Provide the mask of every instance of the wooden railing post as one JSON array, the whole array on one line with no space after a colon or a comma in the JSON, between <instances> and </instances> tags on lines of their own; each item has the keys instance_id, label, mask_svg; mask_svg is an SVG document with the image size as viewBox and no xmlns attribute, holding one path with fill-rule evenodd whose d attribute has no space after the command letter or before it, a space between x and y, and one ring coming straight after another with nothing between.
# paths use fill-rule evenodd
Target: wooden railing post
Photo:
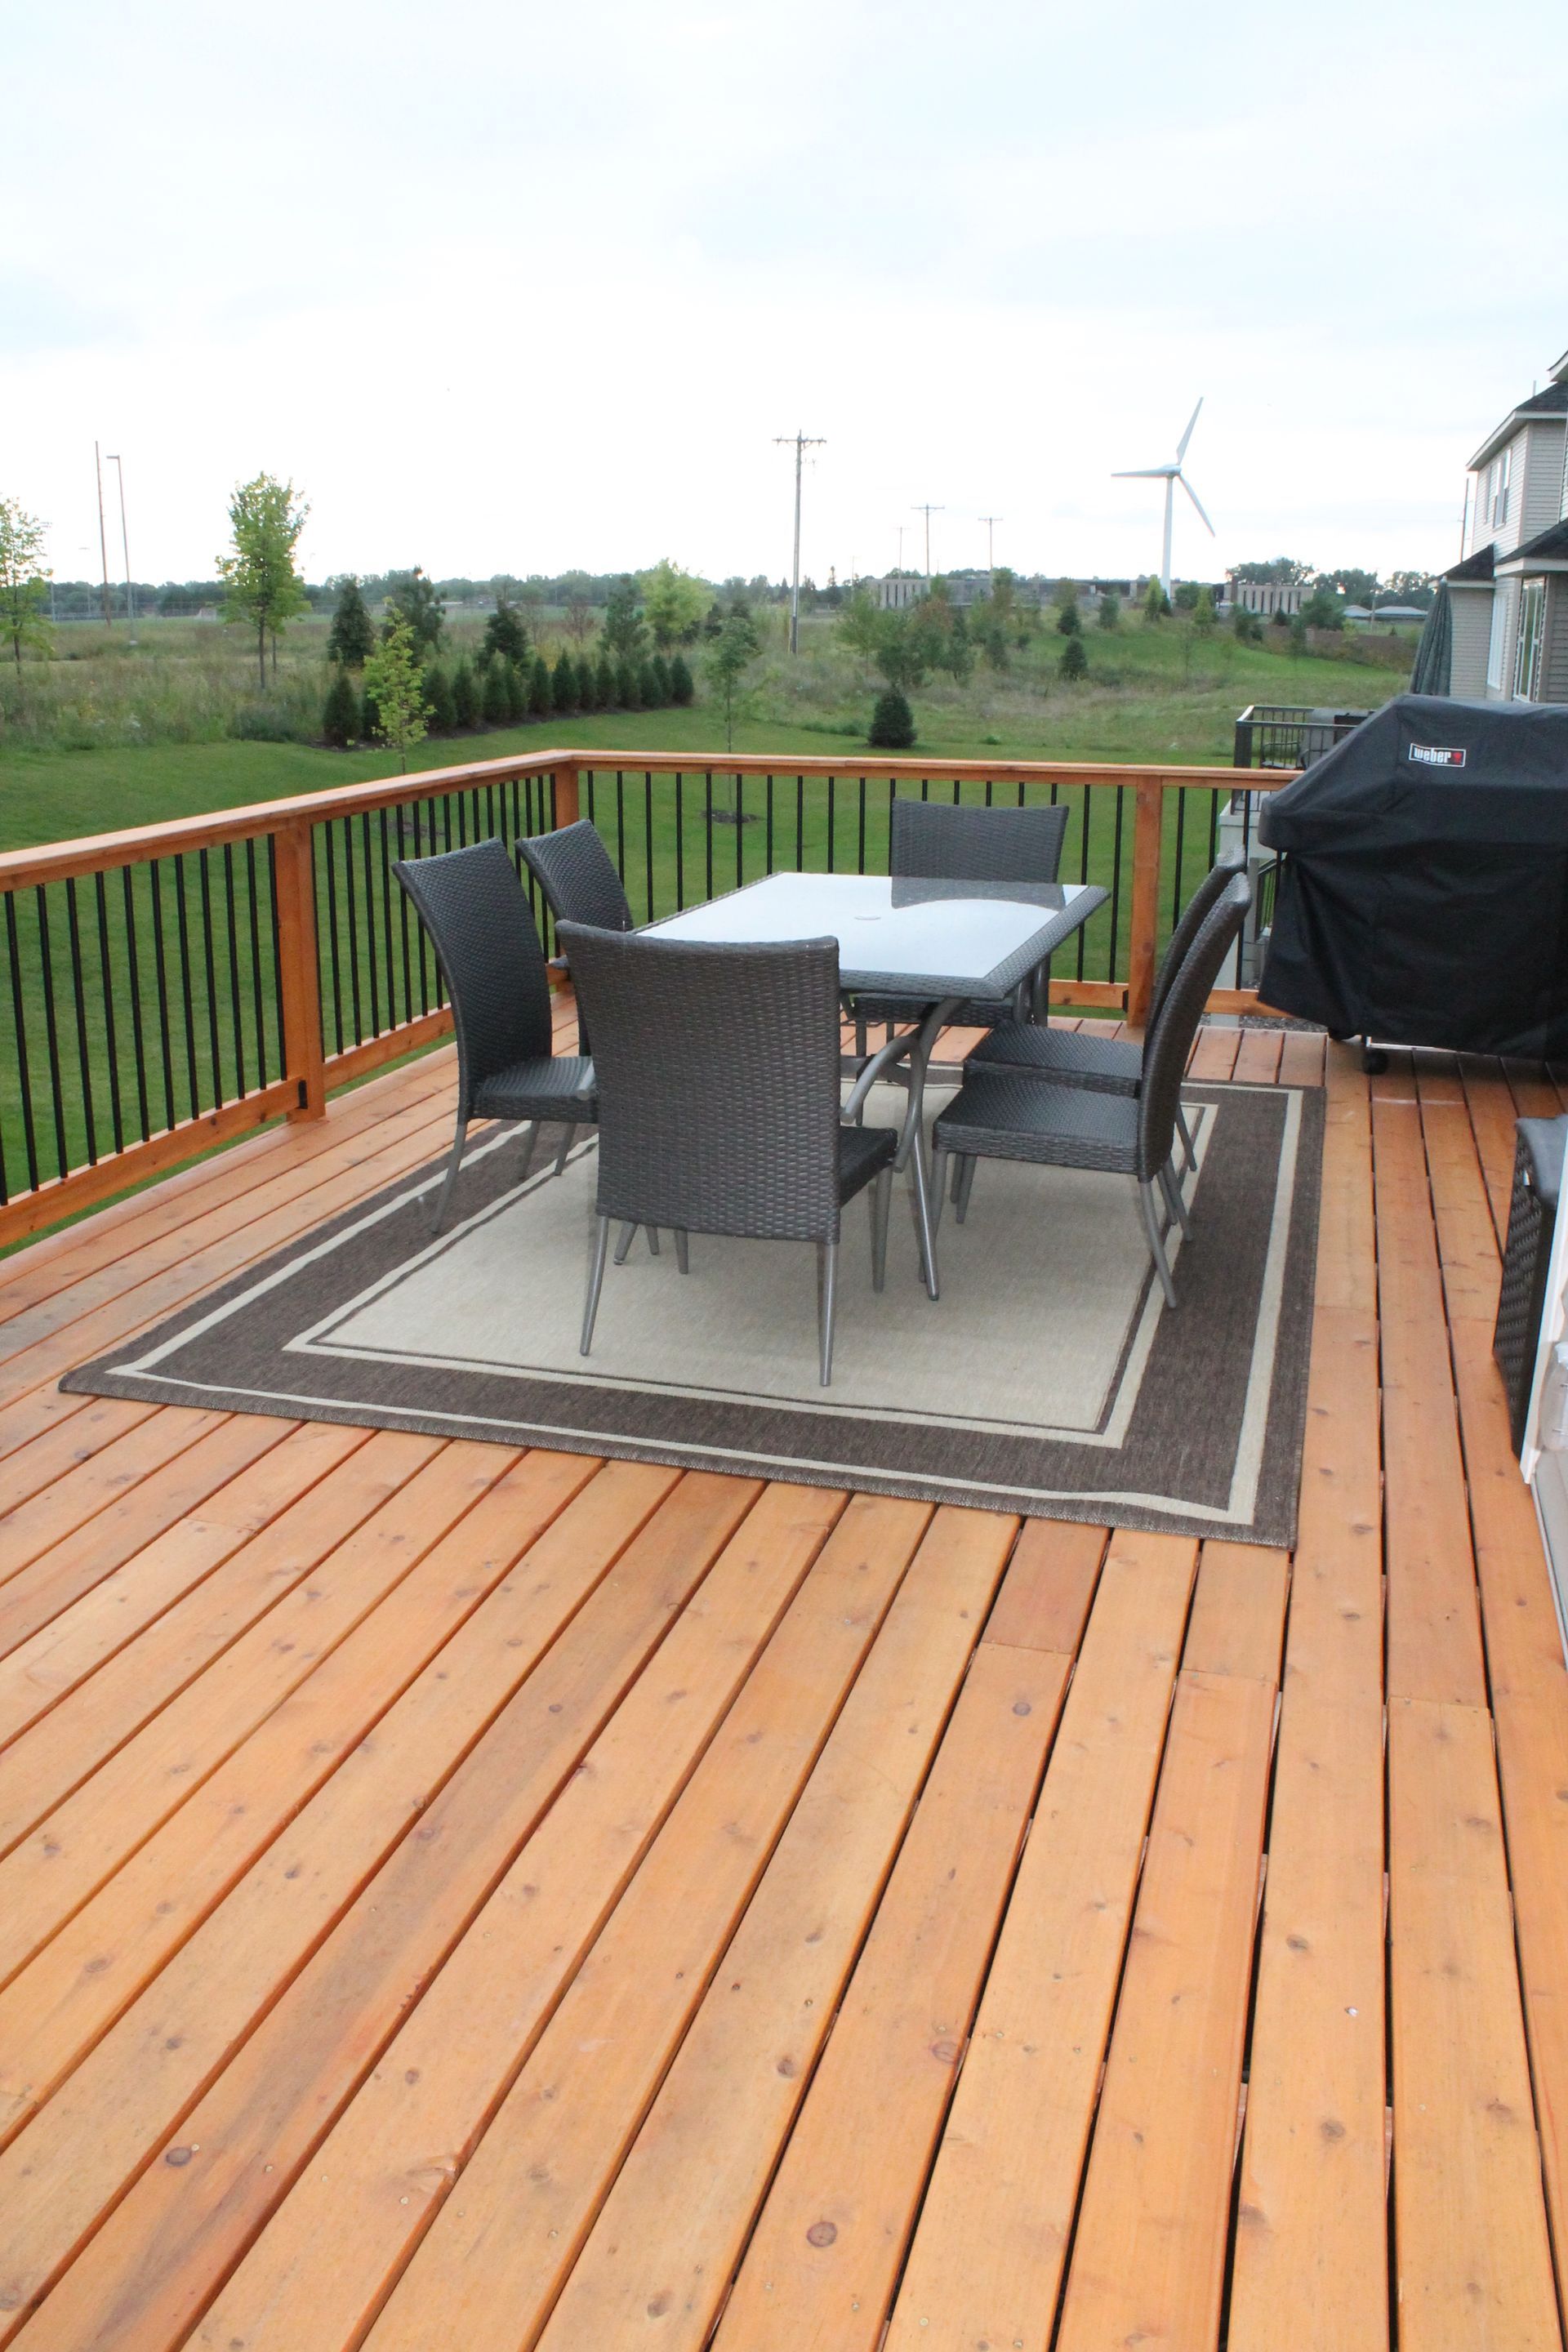
<instances>
[{"instance_id":1,"label":"wooden railing post","mask_svg":"<svg viewBox=\"0 0 1568 2352\"><path fill-rule=\"evenodd\" d=\"M307 819L279 826L275 835L276 904L282 992L281 1011L286 1075L299 1086L299 1101L288 1113L289 1119L314 1119L324 1116L326 1098L321 1014L319 950L316 929L311 822Z\"/></svg>"},{"instance_id":2,"label":"wooden railing post","mask_svg":"<svg viewBox=\"0 0 1568 2352\"><path fill-rule=\"evenodd\" d=\"M1147 1021L1154 977L1163 824L1163 778L1146 774L1136 783L1132 880L1126 1018L1130 1026L1141 1029Z\"/></svg>"},{"instance_id":3,"label":"wooden railing post","mask_svg":"<svg viewBox=\"0 0 1568 2352\"><path fill-rule=\"evenodd\" d=\"M555 770L554 794L554 814L555 828L560 829L578 821L580 814L579 783L579 769L575 761L563 761Z\"/></svg>"}]
</instances>

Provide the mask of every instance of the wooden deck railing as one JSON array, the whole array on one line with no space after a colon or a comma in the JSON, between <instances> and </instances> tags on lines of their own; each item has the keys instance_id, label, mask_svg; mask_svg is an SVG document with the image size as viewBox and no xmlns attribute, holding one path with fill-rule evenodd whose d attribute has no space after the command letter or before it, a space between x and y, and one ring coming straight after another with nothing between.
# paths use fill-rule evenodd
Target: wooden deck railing
<instances>
[{"instance_id":1,"label":"wooden deck railing","mask_svg":"<svg viewBox=\"0 0 1568 2352\"><path fill-rule=\"evenodd\" d=\"M0 855L0 1246L279 1118L320 1118L331 1090L446 1034L451 1024L433 957L390 870L395 860L496 835L507 842L591 815L616 857L639 919L669 911L780 867L886 871L888 810L898 794L1070 806L1062 875L1105 884L1109 901L1074 946L1075 970L1052 978L1052 1001L1144 1015L1159 949L1187 891L1214 856L1239 777L1233 769L1041 762L929 761L547 750ZM1248 774L1232 826L1250 837L1256 796L1291 780L1277 771ZM1245 1010L1252 992L1220 992L1215 1009Z\"/></svg>"}]
</instances>

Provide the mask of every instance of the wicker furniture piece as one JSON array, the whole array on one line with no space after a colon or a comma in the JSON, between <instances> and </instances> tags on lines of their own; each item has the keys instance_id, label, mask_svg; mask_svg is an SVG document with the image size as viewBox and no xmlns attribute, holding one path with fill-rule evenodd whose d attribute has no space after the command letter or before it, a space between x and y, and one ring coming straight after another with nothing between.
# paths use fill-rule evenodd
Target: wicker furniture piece
<instances>
[{"instance_id":1,"label":"wicker furniture piece","mask_svg":"<svg viewBox=\"0 0 1568 2352\"><path fill-rule=\"evenodd\" d=\"M1064 1086L1129 1097L1137 1095L1142 1079L1145 1043L1095 1034L1092 1029L1070 1032L1026 1022L1004 1024L991 1030L965 1058L965 1072L1009 1070ZM1247 853L1239 848L1219 858L1191 897L1171 937L1154 981L1145 1034L1151 1036L1165 995L1208 914L1232 879L1247 871ZM1175 1120L1188 1169L1195 1165L1192 1139L1179 1100Z\"/></svg>"},{"instance_id":2,"label":"wicker furniture piece","mask_svg":"<svg viewBox=\"0 0 1568 2352\"><path fill-rule=\"evenodd\" d=\"M1203 1008L1221 966L1240 933L1251 901L1247 882L1235 877L1205 916L1179 969L1169 982L1145 1050L1141 1087L1136 1097L1091 1091L1005 1070L973 1072L936 1121L933 1194L939 1220L948 1157L961 1162L955 1197L961 1223L966 1213L976 1160L987 1156L1128 1175L1135 1181L1149 1246L1168 1307L1178 1303L1156 1203L1156 1186L1163 1192L1169 1218L1188 1229L1187 1212L1171 1166L1181 1085Z\"/></svg>"},{"instance_id":3,"label":"wicker furniture piece","mask_svg":"<svg viewBox=\"0 0 1568 2352\"><path fill-rule=\"evenodd\" d=\"M580 1348L590 1352L613 1223L674 1229L679 1269L686 1272L690 1233L816 1244L820 1384L831 1384L841 1208L860 1191L871 1188L874 1288L883 1288L896 1129L841 1124L838 1044L838 952L833 939L744 947L700 944L564 925L562 938L595 1037L600 1108L596 1228Z\"/></svg>"},{"instance_id":4,"label":"wicker furniture piece","mask_svg":"<svg viewBox=\"0 0 1568 2352\"><path fill-rule=\"evenodd\" d=\"M458 1059L458 1094L456 1131L446 1177L434 1213L433 1230L440 1232L461 1161L468 1128L477 1118L529 1124L522 1173L529 1171L540 1124L562 1124L567 1129L555 1163L560 1172L578 1127L596 1121L594 1065L585 1057L553 1055L550 992L542 948L527 898L507 850L498 838L454 851L394 865L394 870L431 939L451 1002Z\"/></svg>"},{"instance_id":5,"label":"wicker furniture piece","mask_svg":"<svg viewBox=\"0 0 1568 2352\"><path fill-rule=\"evenodd\" d=\"M1568 1129L1568 1117L1550 1119L1526 1118L1516 1121L1516 1150L1511 1198L1492 1349L1507 1392L1513 1450L1521 1453L1546 1294Z\"/></svg>"},{"instance_id":6,"label":"wicker furniture piece","mask_svg":"<svg viewBox=\"0 0 1568 2352\"><path fill-rule=\"evenodd\" d=\"M892 876L991 884L1057 882L1068 815L1067 806L1005 808L894 799L889 814L889 872ZM855 1020L858 1054L866 1055L868 1024L920 1021L928 1008L920 997L900 992L853 993L849 1008ZM977 1002L963 1003L952 1016L964 1025L988 1026L1011 1011L1023 1014L1026 992L1043 967L1019 983L1012 1008Z\"/></svg>"},{"instance_id":7,"label":"wicker furniture piece","mask_svg":"<svg viewBox=\"0 0 1568 2352\"><path fill-rule=\"evenodd\" d=\"M557 928L563 920L616 931L629 931L634 928L633 916L619 873L592 820L582 818L554 832L519 840L518 851L538 882ZM579 1047L586 1055L592 1050L579 1004Z\"/></svg>"}]
</instances>

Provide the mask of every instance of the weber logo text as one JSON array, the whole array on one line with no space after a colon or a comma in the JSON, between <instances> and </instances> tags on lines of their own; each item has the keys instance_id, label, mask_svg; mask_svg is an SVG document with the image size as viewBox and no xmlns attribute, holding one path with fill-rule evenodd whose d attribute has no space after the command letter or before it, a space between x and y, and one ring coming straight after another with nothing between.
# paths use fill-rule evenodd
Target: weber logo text
<instances>
[{"instance_id":1,"label":"weber logo text","mask_svg":"<svg viewBox=\"0 0 1568 2352\"><path fill-rule=\"evenodd\" d=\"M1463 748L1428 746L1413 742L1409 748L1409 759L1413 761L1436 767L1462 768L1467 762L1467 751Z\"/></svg>"}]
</instances>

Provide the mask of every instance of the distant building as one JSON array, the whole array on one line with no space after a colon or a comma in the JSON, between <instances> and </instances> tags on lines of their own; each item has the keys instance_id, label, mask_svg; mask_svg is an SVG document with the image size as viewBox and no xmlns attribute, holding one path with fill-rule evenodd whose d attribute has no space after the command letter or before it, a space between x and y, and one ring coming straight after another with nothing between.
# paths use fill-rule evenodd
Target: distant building
<instances>
[{"instance_id":1,"label":"distant building","mask_svg":"<svg viewBox=\"0 0 1568 2352\"><path fill-rule=\"evenodd\" d=\"M930 584L923 575L896 572L885 575L863 578L856 583L858 589L869 594L879 608L884 610L907 610L921 601L928 593Z\"/></svg>"},{"instance_id":2,"label":"distant building","mask_svg":"<svg viewBox=\"0 0 1568 2352\"><path fill-rule=\"evenodd\" d=\"M1261 618L1272 619L1279 614L1289 619L1298 614L1311 590L1304 584L1240 581L1233 573L1227 573L1224 590L1215 602L1223 602L1233 609L1237 606Z\"/></svg>"},{"instance_id":3,"label":"distant building","mask_svg":"<svg viewBox=\"0 0 1568 2352\"><path fill-rule=\"evenodd\" d=\"M1546 385L1517 404L1480 446L1469 462L1465 497L1461 560L1445 574L1453 611L1450 691L1456 698L1568 703L1568 356L1567 352L1552 367Z\"/></svg>"}]
</instances>

